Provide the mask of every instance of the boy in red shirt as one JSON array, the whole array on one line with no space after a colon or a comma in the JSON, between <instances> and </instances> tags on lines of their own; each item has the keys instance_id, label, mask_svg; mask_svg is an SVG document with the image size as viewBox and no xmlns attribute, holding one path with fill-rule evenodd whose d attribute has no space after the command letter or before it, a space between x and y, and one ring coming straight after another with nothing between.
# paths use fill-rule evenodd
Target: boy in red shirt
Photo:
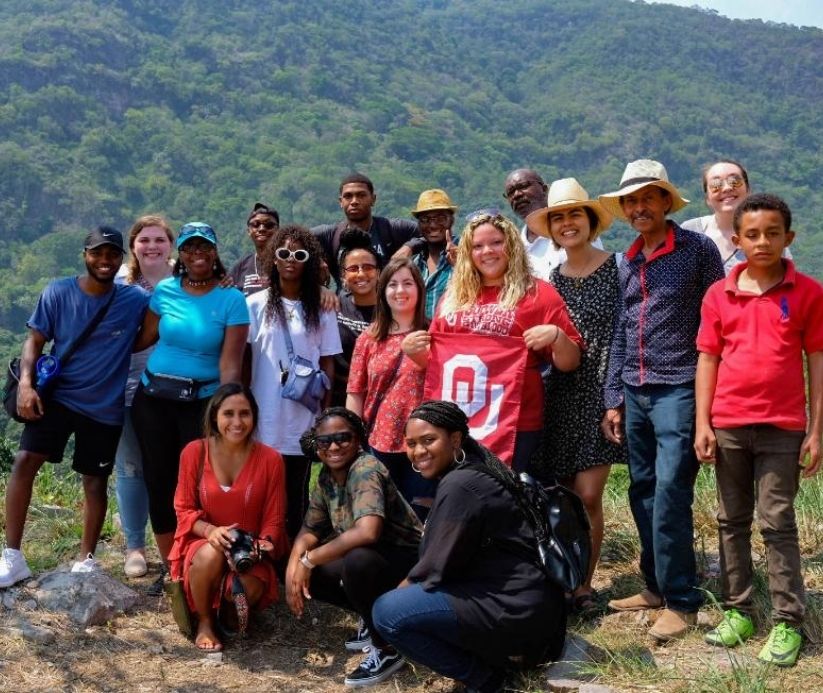
<instances>
[{"instance_id":1,"label":"boy in red shirt","mask_svg":"<svg viewBox=\"0 0 823 693\"><path fill-rule=\"evenodd\" d=\"M699 354L696 378L696 429L695 448L699 461L716 465L721 576L725 612L723 621L705 636L708 643L732 647L753 635L751 527L755 505L767 553L768 576L774 626L758 658L783 667L794 665L803 641L799 631L805 613L805 597L794 508L800 475L811 477L820 467L823 424L823 285L796 270L791 260L780 259L784 250L792 241L791 212L783 200L771 194L750 195L735 211L733 239L748 260L734 268L728 277L712 285L704 297L697 343ZM807 428L803 357L804 350L808 361L810 417Z\"/></svg>"}]
</instances>

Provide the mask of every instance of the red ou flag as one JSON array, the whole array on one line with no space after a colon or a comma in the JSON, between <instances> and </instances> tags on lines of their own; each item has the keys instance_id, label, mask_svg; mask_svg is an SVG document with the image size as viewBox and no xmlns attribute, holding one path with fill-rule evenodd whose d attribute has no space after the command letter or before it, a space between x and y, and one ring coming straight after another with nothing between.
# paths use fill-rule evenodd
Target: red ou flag
<instances>
[{"instance_id":1,"label":"red ou flag","mask_svg":"<svg viewBox=\"0 0 823 693\"><path fill-rule=\"evenodd\" d=\"M512 462L527 352L524 341L521 337L432 333L431 350L424 390L424 399L446 400L456 403L469 419L470 435L487 447L509 466Z\"/></svg>"}]
</instances>

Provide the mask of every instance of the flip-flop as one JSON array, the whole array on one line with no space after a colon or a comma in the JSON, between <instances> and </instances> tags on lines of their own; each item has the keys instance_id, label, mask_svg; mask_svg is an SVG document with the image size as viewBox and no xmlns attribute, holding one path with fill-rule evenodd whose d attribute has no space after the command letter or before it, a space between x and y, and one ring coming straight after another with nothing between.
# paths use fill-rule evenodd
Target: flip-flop
<instances>
[{"instance_id":1,"label":"flip-flop","mask_svg":"<svg viewBox=\"0 0 823 693\"><path fill-rule=\"evenodd\" d=\"M208 647L204 646L200 639L203 638L211 638L208 635L200 634L195 637L195 647L200 650L206 652L217 652L222 651L223 647L222 643L215 637L213 640L213 647Z\"/></svg>"}]
</instances>

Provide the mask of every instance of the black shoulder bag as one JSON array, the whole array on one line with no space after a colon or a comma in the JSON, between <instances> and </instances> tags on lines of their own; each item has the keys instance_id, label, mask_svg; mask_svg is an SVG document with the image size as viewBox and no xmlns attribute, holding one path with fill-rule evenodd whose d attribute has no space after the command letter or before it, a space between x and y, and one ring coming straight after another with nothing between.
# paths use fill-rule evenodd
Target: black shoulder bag
<instances>
[{"instance_id":1,"label":"black shoulder bag","mask_svg":"<svg viewBox=\"0 0 823 693\"><path fill-rule=\"evenodd\" d=\"M12 419L21 423L29 422L19 415L17 409L17 397L20 379L20 358L15 358L9 361L3 395L3 405L6 412ZM92 333L104 318L115 297L117 290L117 285L115 285L108 300L98 311L83 331L68 348L64 354L59 360L61 370L65 368L70 359L81 345ZM44 386L36 388L38 393L43 398L53 386L56 379L52 379Z\"/></svg>"}]
</instances>

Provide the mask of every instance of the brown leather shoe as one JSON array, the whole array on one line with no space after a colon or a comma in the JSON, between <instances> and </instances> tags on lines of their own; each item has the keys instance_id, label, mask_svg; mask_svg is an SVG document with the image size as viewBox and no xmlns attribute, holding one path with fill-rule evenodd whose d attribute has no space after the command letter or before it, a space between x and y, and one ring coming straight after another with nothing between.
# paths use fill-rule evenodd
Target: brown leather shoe
<instances>
[{"instance_id":1,"label":"brown leather shoe","mask_svg":"<svg viewBox=\"0 0 823 693\"><path fill-rule=\"evenodd\" d=\"M658 609L663 607L663 598L647 589L645 589L638 594L621 599L608 601L608 607L613 610L618 611L636 611L650 609Z\"/></svg>"},{"instance_id":2,"label":"brown leather shoe","mask_svg":"<svg viewBox=\"0 0 823 693\"><path fill-rule=\"evenodd\" d=\"M666 608L661 614L649 631L650 635L660 642L666 642L681 637L686 634L690 627L696 625L697 617L697 612L684 612Z\"/></svg>"}]
</instances>

